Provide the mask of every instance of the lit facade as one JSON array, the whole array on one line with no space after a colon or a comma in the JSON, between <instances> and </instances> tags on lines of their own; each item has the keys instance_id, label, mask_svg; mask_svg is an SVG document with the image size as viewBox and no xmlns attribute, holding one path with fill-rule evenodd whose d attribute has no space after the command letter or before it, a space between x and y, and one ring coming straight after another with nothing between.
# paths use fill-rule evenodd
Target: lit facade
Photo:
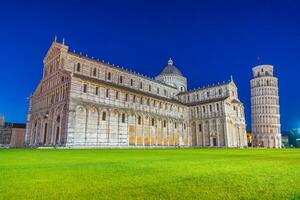
<instances>
[{"instance_id":1,"label":"lit facade","mask_svg":"<svg viewBox=\"0 0 300 200\"><path fill-rule=\"evenodd\" d=\"M58 146L76 148L94 148L117 147L135 148L142 147L247 147L246 129L243 104L239 101L237 88L233 80L208 87L187 91L187 80L173 63L171 59L161 73L153 79L98 60L69 51L69 47L63 43L58 43L55 38L43 61L44 66L42 78L30 100L25 143L29 147L52 146Z\"/></svg>"},{"instance_id":2,"label":"lit facade","mask_svg":"<svg viewBox=\"0 0 300 200\"><path fill-rule=\"evenodd\" d=\"M280 117L279 106L278 83L278 79L273 76L273 65L259 65L252 69L254 78L251 81L251 111L252 127L253 141L252 143L253 147L279 148L281 148L281 132Z\"/></svg>"}]
</instances>

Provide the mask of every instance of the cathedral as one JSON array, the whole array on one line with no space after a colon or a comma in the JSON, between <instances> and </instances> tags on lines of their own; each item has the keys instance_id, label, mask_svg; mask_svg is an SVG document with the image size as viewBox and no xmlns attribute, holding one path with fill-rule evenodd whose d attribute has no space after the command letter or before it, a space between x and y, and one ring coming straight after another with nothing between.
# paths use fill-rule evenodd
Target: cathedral
<instances>
[{"instance_id":1,"label":"cathedral","mask_svg":"<svg viewBox=\"0 0 300 200\"><path fill-rule=\"evenodd\" d=\"M64 41L60 42L55 38L43 60L43 75L38 85L30 99L26 130L25 142L27 147L52 147L85 148L148 148L159 147L163 148L188 147L206 147L241 148L247 146L246 129L243 104L239 101L237 88L233 80L206 87L188 90L187 85L187 79L170 59L159 75L154 78L150 78L123 68L71 51Z\"/></svg>"}]
</instances>

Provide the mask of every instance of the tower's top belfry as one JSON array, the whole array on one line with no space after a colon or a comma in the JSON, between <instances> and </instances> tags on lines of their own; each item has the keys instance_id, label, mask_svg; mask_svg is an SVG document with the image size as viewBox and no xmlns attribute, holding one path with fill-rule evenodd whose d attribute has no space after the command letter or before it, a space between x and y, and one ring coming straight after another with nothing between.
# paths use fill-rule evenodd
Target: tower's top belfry
<instances>
[{"instance_id":1,"label":"tower's top belfry","mask_svg":"<svg viewBox=\"0 0 300 200\"><path fill-rule=\"evenodd\" d=\"M256 66L252 68L253 76L254 78L266 76L273 76L273 66L271 65L259 65L257 66Z\"/></svg>"}]
</instances>

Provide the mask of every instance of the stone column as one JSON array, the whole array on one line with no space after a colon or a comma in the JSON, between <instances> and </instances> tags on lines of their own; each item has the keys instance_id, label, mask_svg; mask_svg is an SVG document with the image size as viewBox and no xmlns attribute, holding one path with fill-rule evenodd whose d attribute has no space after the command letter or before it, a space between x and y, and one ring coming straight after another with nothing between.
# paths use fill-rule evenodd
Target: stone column
<instances>
[{"instance_id":1,"label":"stone column","mask_svg":"<svg viewBox=\"0 0 300 200\"><path fill-rule=\"evenodd\" d=\"M108 147L110 144L110 125L111 111L109 108L107 111L107 121L108 119L107 124L107 137Z\"/></svg>"},{"instance_id":2,"label":"stone column","mask_svg":"<svg viewBox=\"0 0 300 200\"><path fill-rule=\"evenodd\" d=\"M199 142L198 137L199 132L198 127L196 122L195 121L195 125L194 129L196 137L196 146L199 146ZM193 141L192 142L193 144Z\"/></svg>"},{"instance_id":3,"label":"stone column","mask_svg":"<svg viewBox=\"0 0 300 200\"><path fill-rule=\"evenodd\" d=\"M220 147L221 146L220 143L220 136L219 129L218 125L219 127L219 123L220 122L216 121L216 128L217 142L217 146Z\"/></svg>"},{"instance_id":4,"label":"stone column","mask_svg":"<svg viewBox=\"0 0 300 200\"><path fill-rule=\"evenodd\" d=\"M228 128L227 120L228 119L224 118L224 142L226 147L229 147L228 136L229 131Z\"/></svg>"},{"instance_id":5,"label":"stone column","mask_svg":"<svg viewBox=\"0 0 300 200\"><path fill-rule=\"evenodd\" d=\"M137 146L137 115L135 115L135 130L134 128L135 132L135 146Z\"/></svg>"},{"instance_id":6,"label":"stone column","mask_svg":"<svg viewBox=\"0 0 300 200\"><path fill-rule=\"evenodd\" d=\"M120 146L120 118L121 116L122 118L122 113L120 117L120 114L121 113L118 113L118 126L117 130L118 144L116 145Z\"/></svg>"},{"instance_id":7,"label":"stone column","mask_svg":"<svg viewBox=\"0 0 300 200\"><path fill-rule=\"evenodd\" d=\"M97 147L99 145L99 141L100 127L101 113L99 108L97 108L98 115L97 122L97 137L96 141Z\"/></svg>"},{"instance_id":8,"label":"stone column","mask_svg":"<svg viewBox=\"0 0 300 200\"><path fill-rule=\"evenodd\" d=\"M212 121L208 120L208 127L209 141L209 146L213 146L212 138L211 133L211 122Z\"/></svg>"},{"instance_id":9,"label":"stone column","mask_svg":"<svg viewBox=\"0 0 300 200\"><path fill-rule=\"evenodd\" d=\"M204 132L205 129L204 124L201 122L200 121L202 128L202 146L205 147L206 145L205 134L205 130Z\"/></svg>"},{"instance_id":10,"label":"stone column","mask_svg":"<svg viewBox=\"0 0 300 200\"><path fill-rule=\"evenodd\" d=\"M142 114L142 118L140 119L142 119L141 124L142 122L142 142L143 146L145 146L144 141L145 140L144 133L144 117Z\"/></svg>"}]
</instances>

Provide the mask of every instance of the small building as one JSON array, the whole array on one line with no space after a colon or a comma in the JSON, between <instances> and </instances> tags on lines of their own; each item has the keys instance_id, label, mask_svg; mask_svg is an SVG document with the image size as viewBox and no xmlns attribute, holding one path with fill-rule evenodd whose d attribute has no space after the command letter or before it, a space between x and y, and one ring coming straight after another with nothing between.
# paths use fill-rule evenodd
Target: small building
<instances>
[{"instance_id":1,"label":"small building","mask_svg":"<svg viewBox=\"0 0 300 200\"><path fill-rule=\"evenodd\" d=\"M0 127L3 126L4 126L4 116L2 115L0 115Z\"/></svg>"},{"instance_id":2,"label":"small building","mask_svg":"<svg viewBox=\"0 0 300 200\"><path fill-rule=\"evenodd\" d=\"M0 116L0 147L6 147L19 148L24 146L24 141L26 126L26 124L20 123L5 123L4 118L3 116Z\"/></svg>"}]
</instances>

